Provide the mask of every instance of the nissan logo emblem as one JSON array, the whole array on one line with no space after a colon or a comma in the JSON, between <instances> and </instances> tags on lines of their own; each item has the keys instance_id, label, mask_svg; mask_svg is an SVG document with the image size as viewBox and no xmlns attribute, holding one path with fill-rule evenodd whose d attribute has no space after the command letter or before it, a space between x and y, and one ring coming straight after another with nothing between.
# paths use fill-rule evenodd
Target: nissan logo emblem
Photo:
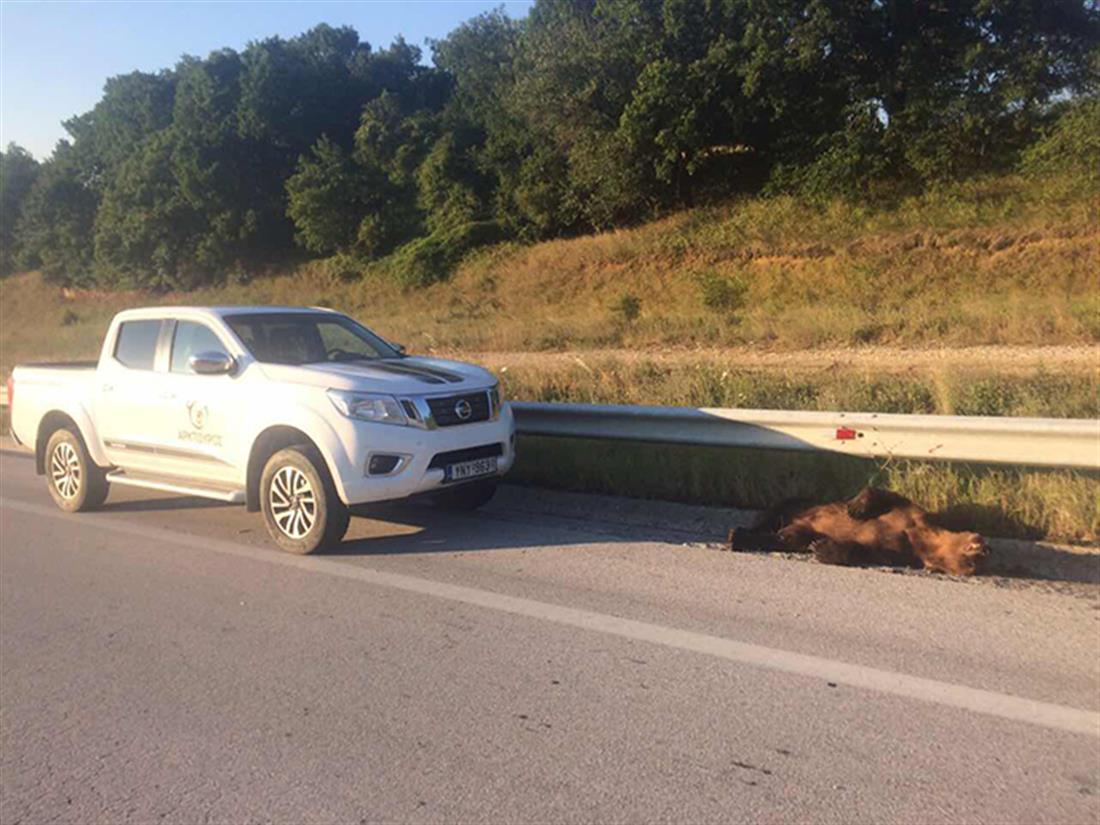
<instances>
[{"instance_id":1,"label":"nissan logo emblem","mask_svg":"<svg viewBox=\"0 0 1100 825\"><path fill-rule=\"evenodd\" d=\"M454 412L459 419L464 421L469 419L473 413L472 407L469 401L465 399L461 399L454 405Z\"/></svg>"}]
</instances>

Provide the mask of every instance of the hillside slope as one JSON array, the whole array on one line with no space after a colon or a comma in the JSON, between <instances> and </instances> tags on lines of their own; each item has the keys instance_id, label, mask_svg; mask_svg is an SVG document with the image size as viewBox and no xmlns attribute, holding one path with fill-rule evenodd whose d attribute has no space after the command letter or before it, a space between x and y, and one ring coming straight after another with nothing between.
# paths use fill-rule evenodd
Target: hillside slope
<instances>
[{"instance_id":1,"label":"hillside slope","mask_svg":"<svg viewBox=\"0 0 1100 825\"><path fill-rule=\"evenodd\" d=\"M0 307L0 366L6 369L20 359L94 354L104 323L120 307L153 303L278 303L328 305L348 311L384 334L419 351L529 351L586 348L740 347L788 350L869 345L911 347L937 346L1091 344L1100 338L1100 195L1062 180L1040 182L1001 177L957 186L885 207L859 207L844 202L810 203L790 198L751 199L684 212L633 229L531 245L503 244L470 255L448 281L418 290L401 290L392 276L393 260L364 265L340 258L303 264L289 273L183 294L62 292L31 273L3 280Z\"/></svg>"}]
</instances>

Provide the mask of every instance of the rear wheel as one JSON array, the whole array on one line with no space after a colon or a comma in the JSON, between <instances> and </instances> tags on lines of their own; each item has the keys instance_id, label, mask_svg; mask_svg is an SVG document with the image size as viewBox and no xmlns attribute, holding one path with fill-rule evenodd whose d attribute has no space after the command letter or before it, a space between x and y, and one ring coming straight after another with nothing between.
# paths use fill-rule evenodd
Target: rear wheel
<instances>
[{"instance_id":1,"label":"rear wheel","mask_svg":"<svg viewBox=\"0 0 1100 825\"><path fill-rule=\"evenodd\" d=\"M463 511L473 511L488 503L493 497L499 484L499 480L494 478L470 483L440 491L435 495L435 502L440 508Z\"/></svg>"},{"instance_id":2,"label":"rear wheel","mask_svg":"<svg viewBox=\"0 0 1100 825\"><path fill-rule=\"evenodd\" d=\"M79 434L68 428L63 428L55 431L48 440L45 453L45 465L48 489L57 506L68 513L93 510L101 506L107 498L109 487L105 471L93 462Z\"/></svg>"},{"instance_id":3,"label":"rear wheel","mask_svg":"<svg viewBox=\"0 0 1100 825\"><path fill-rule=\"evenodd\" d=\"M349 510L339 498L321 455L312 446L301 445L281 449L268 460L261 475L260 490L262 510L269 535L281 549L298 554L306 554L337 544L347 531L350 520Z\"/></svg>"}]
</instances>

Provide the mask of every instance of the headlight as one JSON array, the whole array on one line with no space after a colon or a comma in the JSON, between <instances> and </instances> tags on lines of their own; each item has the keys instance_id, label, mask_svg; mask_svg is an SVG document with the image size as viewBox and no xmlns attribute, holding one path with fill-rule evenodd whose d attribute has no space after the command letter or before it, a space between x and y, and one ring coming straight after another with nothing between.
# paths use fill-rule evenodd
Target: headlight
<instances>
[{"instance_id":1,"label":"headlight","mask_svg":"<svg viewBox=\"0 0 1100 825\"><path fill-rule=\"evenodd\" d=\"M337 410L347 417L378 423L401 425L408 425L408 419L396 398L387 394L354 392L335 389L328 389L327 395Z\"/></svg>"},{"instance_id":2,"label":"headlight","mask_svg":"<svg viewBox=\"0 0 1100 825\"><path fill-rule=\"evenodd\" d=\"M495 414L500 411L502 400L502 396L499 383L491 388L490 393L491 407Z\"/></svg>"}]
</instances>

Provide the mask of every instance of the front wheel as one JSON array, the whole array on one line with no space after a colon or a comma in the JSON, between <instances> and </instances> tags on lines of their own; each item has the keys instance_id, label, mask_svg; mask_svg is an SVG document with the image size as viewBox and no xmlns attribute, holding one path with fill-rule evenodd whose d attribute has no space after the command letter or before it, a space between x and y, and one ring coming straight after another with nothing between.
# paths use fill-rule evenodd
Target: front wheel
<instances>
[{"instance_id":1,"label":"front wheel","mask_svg":"<svg viewBox=\"0 0 1100 825\"><path fill-rule=\"evenodd\" d=\"M65 512L76 512L94 510L101 506L107 498L109 487L105 471L92 460L79 434L68 428L63 428L55 431L47 442L45 460L48 489L57 506Z\"/></svg>"},{"instance_id":2,"label":"front wheel","mask_svg":"<svg viewBox=\"0 0 1100 825\"><path fill-rule=\"evenodd\" d=\"M468 511L476 510L489 502L496 492L499 482L497 478L467 483L456 487L443 490L435 494L435 503L440 507L451 510Z\"/></svg>"},{"instance_id":3,"label":"front wheel","mask_svg":"<svg viewBox=\"0 0 1100 825\"><path fill-rule=\"evenodd\" d=\"M337 494L322 457L311 447L303 445L286 448L272 455L264 467L260 484L262 510L269 535L281 549L297 554L306 554L337 544L347 531L350 519L349 511Z\"/></svg>"}]
</instances>

